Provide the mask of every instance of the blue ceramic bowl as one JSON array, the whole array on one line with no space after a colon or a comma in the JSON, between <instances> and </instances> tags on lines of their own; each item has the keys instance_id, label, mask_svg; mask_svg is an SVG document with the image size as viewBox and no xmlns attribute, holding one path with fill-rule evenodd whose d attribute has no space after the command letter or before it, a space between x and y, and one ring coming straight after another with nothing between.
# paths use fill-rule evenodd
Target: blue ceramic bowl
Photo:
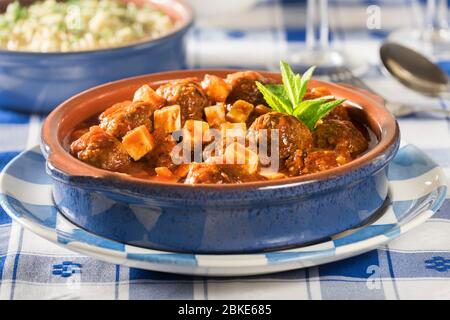
<instances>
[{"instance_id":1,"label":"blue ceramic bowl","mask_svg":"<svg viewBox=\"0 0 450 320\"><path fill-rule=\"evenodd\" d=\"M155 86L165 80L196 76L202 77L205 72L223 77L232 70L199 70L157 74L129 79L101 86L85 92L65 102L49 115L43 127L42 136L42 150L47 159L47 169L54 182L53 194L56 205L66 217L81 227L102 236L128 244L169 251L204 253L231 253L254 252L293 247L318 241L357 226L374 216L386 200L388 192L386 172L389 163L396 154L399 144L399 129L393 116L383 108L382 101L369 94L356 89L311 80L311 86L325 86L337 97L347 98L353 104L352 113L371 128L378 138L378 143L367 153L350 163L321 173L269 182L257 182L238 185L189 185L152 182L95 168L76 159L68 153L65 138L80 122L97 114L112 103L130 98L136 88L145 83ZM262 73L266 76L279 80L279 74Z\"/></svg>"},{"instance_id":2,"label":"blue ceramic bowl","mask_svg":"<svg viewBox=\"0 0 450 320\"><path fill-rule=\"evenodd\" d=\"M122 47L89 51L62 53L37 53L0 50L0 107L14 110L27 112L48 113L65 100L77 93L100 84L136 75L167 70L180 69L185 67L185 53L184 36L193 22L193 11L184 1L174 0L161 1L153 0L144 0L156 5L178 22L176 28L166 36L157 39L143 41Z\"/></svg>"}]
</instances>

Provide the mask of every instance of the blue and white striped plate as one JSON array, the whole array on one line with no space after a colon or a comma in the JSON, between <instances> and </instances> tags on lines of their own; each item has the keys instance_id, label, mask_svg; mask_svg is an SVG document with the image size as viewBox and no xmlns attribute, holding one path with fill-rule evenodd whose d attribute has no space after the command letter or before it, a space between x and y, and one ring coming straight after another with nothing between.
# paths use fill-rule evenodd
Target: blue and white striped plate
<instances>
[{"instance_id":1,"label":"blue and white striped plate","mask_svg":"<svg viewBox=\"0 0 450 320\"><path fill-rule=\"evenodd\" d=\"M256 275L313 266L346 258L369 251L397 237L422 223L436 212L444 200L447 190L445 176L441 168L419 149L412 145L403 145L398 154L390 165L389 174L390 185L389 194L391 202L377 220L359 229L348 231L327 241L317 244L294 249L258 254L214 255L201 255L164 252L127 245L97 236L70 223L53 205L50 179L45 172L45 160L40 152L39 147L35 147L20 154L5 167L0 178L0 203L7 213L18 223L44 238L69 249L109 262L139 268L166 272L195 275L230 276Z\"/></svg>"}]
</instances>

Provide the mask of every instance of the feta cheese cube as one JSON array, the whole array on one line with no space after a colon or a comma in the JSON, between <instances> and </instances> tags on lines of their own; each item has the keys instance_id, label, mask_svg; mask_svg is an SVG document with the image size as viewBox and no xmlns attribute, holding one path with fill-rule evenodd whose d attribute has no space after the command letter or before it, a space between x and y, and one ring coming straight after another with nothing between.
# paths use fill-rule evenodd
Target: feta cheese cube
<instances>
[{"instance_id":1,"label":"feta cheese cube","mask_svg":"<svg viewBox=\"0 0 450 320\"><path fill-rule=\"evenodd\" d=\"M162 128L167 133L171 133L181 129L181 110L179 105L174 105L159 109L154 112L154 129Z\"/></svg>"},{"instance_id":2,"label":"feta cheese cube","mask_svg":"<svg viewBox=\"0 0 450 320\"><path fill-rule=\"evenodd\" d=\"M219 127L222 123L226 122L225 112L225 108L224 104L220 103L219 104L212 106L211 106L204 108L206 119L208 123L211 127Z\"/></svg>"},{"instance_id":3,"label":"feta cheese cube","mask_svg":"<svg viewBox=\"0 0 450 320\"><path fill-rule=\"evenodd\" d=\"M128 132L123 138L122 144L127 152L133 160L137 161L154 149L155 145L155 141L153 135L150 133L145 125L142 125Z\"/></svg>"}]
</instances>

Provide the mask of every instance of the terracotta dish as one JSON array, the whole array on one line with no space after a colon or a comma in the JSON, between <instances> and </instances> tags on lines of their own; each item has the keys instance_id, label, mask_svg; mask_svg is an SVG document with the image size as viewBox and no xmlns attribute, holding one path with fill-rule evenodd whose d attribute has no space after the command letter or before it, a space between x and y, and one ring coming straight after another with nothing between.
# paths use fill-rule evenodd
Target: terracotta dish
<instances>
[{"instance_id":1,"label":"terracotta dish","mask_svg":"<svg viewBox=\"0 0 450 320\"><path fill-rule=\"evenodd\" d=\"M68 137L81 123L96 116L115 103L132 99L134 92L146 83L155 89L168 81L192 77L204 78L205 73L223 77L236 70L195 70L154 74L117 81L88 90L66 101L50 114L44 124L42 132L42 150L47 159L48 172L54 181L54 197L56 205L67 217L79 225L102 236L127 243L160 250L207 253L252 252L290 247L318 241L359 225L373 217L387 199L388 189L386 174L389 164L399 148L399 130L395 119L384 107L381 99L360 89L312 80L309 87L325 87L335 98L345 98L348 110L352 118L369 128L376 137L375 141L368 151L349 162L338 167L316 173L276 180L248 182L240 184L187 184L148 180L97 168L79 160L70 154ZM280 74L261 72L263 76L280 83Z\"/></svg>"}]
</instances>

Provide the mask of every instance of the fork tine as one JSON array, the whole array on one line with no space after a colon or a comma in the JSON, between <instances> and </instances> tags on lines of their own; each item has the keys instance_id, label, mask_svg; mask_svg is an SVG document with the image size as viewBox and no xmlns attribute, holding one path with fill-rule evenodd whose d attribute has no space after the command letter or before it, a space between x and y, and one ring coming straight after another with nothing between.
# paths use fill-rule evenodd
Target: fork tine
<instances>
[{"instance_id":1,"label":"fork tine","mask_svg":"<svg viewBox=\"0 0 450 320\"><path fill-rule=\"evenodd\" d=\"M343 67L345 70L345 72L349 78L349 82L353 85L360 88L364 89L370 92L374 92L365 82L358 77L353 74L347 67Z\"/></svg>"}]
</instances>

